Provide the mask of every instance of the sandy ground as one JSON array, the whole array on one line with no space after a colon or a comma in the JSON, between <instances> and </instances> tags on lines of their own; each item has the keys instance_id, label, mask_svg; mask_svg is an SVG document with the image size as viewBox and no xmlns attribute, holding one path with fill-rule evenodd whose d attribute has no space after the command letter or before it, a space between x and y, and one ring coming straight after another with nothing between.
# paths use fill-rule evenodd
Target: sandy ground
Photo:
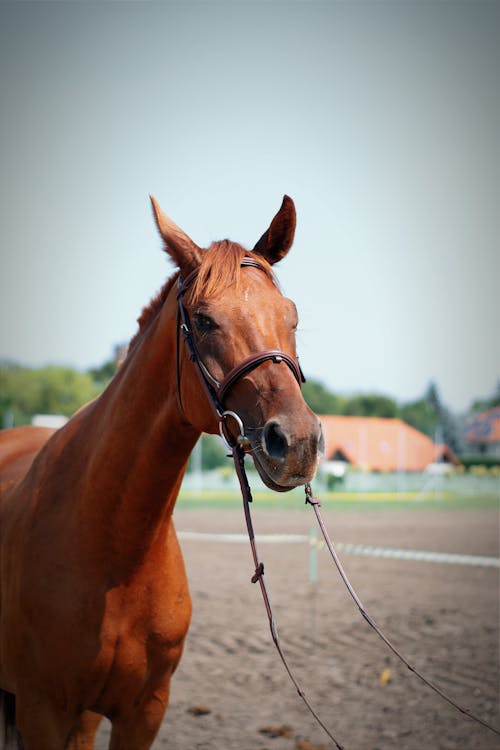
<instances>
[{"instance_id":1,"label":"sandy ground","mask_svg":"<svg viewBox=\"0 0 500 750\"><path fill-rule=\"evenodd\" d=\"M392 655L363 620L341 582L325 551L320 552L318 585L309 583L309 546L305 542L258 546L284 650L306 695L330 729L347 750L499 750L499 738L444 703ZM170 705L154 750L308 750L334 747L308 713L287 676L272 643L258 585L249 583L253 570L249 547L245 544L183 540L182 545L187 565L194 610L184 656L173 680ZM499 727L499 569L343 555L346 570L366 607L393 641L425 675L482 718ZM392 547L499 556L499 523L496 511L378 510L367 512L324 513L331 534L338 541ZM244 532L243 514L233 510L177 510L175 514L177 529L207 532ZM312 509L276 512L256 507L254 514L255 533L308 533L315 521ZM97 750L106 749L110 726L105 721L98 734ZM196 716L201 706L206 712Z\"/></svg>"}]
</instances>

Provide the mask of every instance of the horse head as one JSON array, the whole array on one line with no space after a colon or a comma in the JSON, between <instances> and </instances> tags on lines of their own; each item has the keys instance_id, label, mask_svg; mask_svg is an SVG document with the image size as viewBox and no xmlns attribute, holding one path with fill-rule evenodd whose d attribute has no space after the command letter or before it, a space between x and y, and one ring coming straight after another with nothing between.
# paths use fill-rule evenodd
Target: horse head
<instances>
[{"instance_id":1,"label":"horse head","mask_svg":"<svg viewBox=\"0 0 500 750\"><path fill-rule=\"evenodd\" d=\"M225 240L214 243L206 250L200 248L175 224L165 215L155 200L151 198L156 222L167 252L179 268L181 280L178 294L181 312L178 320L190 340L188 347L180 346L177 351L179 401L186 420L199 431L218 433L222 410L238 416L228 418L224 428L233 438L245 436L245 450L251 454L261 478L272 490L285 491L308 481L314 476L323 447L321 423L304 401L300 385L301 373L297 360L295 335L298 319L295 304L281 293L271 267L288 253L293 241L296 217L293 201L285 195L281 208L251 252L236 243ZM201 388L196 368L201 372L205 388Z\"/></svg>"}]
</instances>

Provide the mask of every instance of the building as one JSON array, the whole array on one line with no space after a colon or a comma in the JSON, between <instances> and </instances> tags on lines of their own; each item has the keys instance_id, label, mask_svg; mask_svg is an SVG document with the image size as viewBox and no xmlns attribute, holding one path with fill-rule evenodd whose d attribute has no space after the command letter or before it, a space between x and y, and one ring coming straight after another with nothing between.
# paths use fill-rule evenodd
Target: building
<instances>
[{"instance_id":1,"label":"building","mask_svg":"<svg viewBox=\"0 0 500 750\"><path fill-rule=\"evenodd\" d=\"M34 426L45 427L56 429L60 428L66 424L69 418L67 416L56 414L34 414L30 423Z\"/></svg>"},{"instance_id":2,"label":"building","mask_svg":"<svg viewBox=\"0 0 500 750\"><path fill-rule=\"evenodd\" d=\"M331 462L332 473L335 473L335 464L350 464L368 471L393 472L403 471L408 472L420 472L437 463L445 463L459 466L459 460L447 445L437 445L427 436L399 419L386 418L320 415L325 437L325 462Z\"/></svg>"},{"instance_id":3,"label":"building","mask_svg":"<svg viewBox=\"0 0 500 750\"><path fill-rule=\"evenodd\" d=\"M493 408L469 419L466 424L465 437L467 443L472 452L492 456L500 456L500 405Z\"/></svg>"}]
</instances>

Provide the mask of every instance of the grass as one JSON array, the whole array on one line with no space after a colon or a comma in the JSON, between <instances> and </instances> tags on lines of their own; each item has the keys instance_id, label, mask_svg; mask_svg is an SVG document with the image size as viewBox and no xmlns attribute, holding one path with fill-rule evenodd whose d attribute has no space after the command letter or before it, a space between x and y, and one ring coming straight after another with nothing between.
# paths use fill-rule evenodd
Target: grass
<instances>
[{"instance_id":1,"label":"grass","mask_svg":"<svg viewBox=\"0 0 500 750\"><path fill-rule=\"evenodd\" d=\"M338 511L404 509L495 509L500 510L500 499L498 494L492 493L473 494L452 492L374 492L358 493L336 492L318 492L317 495L324 509ZM189 490L181 489L177 503L177 508L240 508L242 503L240 494L233 490ZM262 508L291 510L300 508L304 505L305 497L303 489L299 488L287 493L275 493L263 491L254 491L253 496L256 507Z\"/></svg>"}]
</instances>

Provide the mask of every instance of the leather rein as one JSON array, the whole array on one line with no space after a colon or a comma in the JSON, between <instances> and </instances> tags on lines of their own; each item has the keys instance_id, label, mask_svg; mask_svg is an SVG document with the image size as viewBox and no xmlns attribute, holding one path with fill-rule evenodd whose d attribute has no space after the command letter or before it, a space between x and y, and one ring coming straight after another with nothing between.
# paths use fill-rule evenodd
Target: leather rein
<instances>
[{"instance_id":1,"label":"leather rein","mask_svg":"<svg viewBox=\"0 0 500 750\"><path fill-rule=\"evenodd\" d=\"M334 744L337 750L345 750L318 715L301 688L286 659L279 640L277 625L264 579L264 564L259 560L250 509L250 504L253 500L244 464L245 449L249 444L241 418L233 411L224 409L223 401L228 392L240 378L265 362L285 363L290 369L300 386L305 379L297 359L279 350L265 350L250 356L233 368L220 382L211 374L198 352L188 313L183 304L183 297L199 273L196 268L184 280L179 275L177 292L178 312L178 328L182 333L191 360L195 365L203 387L219 421L220 434L231 452L242 495L244 513L255 570L250 582L259 583L269 623L272 639L286 671L298 694L312 715ZM333 543L330 538L320 511L321 503L313 494L311 486L308 482L305 486L305 503L310 504L313 508L327 548L338 571L361 615L394 654L427 686L461 713L499 736L500 731L457 703L435 684L422 675L393 644L367 611L349 580ZM263 270L258 261L246 257L241 260L241 267L253 267ZM179 402L182 410L179 356L179 349L177 355L177 372ZM228 417L236 423L239 432L235 439L227 426Z\"/></svg>"}]
</instances>

